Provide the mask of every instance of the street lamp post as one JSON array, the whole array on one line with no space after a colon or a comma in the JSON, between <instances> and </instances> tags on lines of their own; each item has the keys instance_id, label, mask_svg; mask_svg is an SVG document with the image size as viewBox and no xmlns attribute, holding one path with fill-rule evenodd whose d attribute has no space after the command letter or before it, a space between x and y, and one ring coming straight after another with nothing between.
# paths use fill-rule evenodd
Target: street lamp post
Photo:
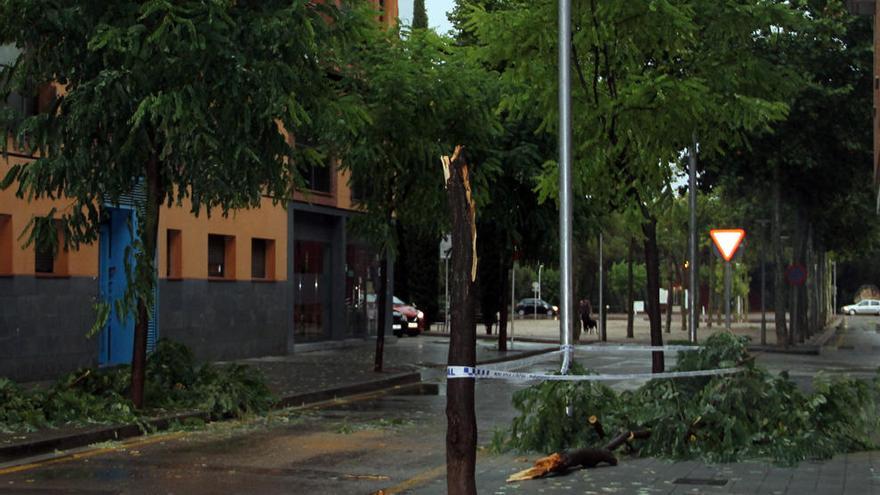
<instances>
[{"instance_id":1,"label":"street lamp post","mask_svg":"<svg viewBox=\"0 0 880 495\"><path fill-rule=\"evenodd\" d=\"M534 319L537 320L537 304L538 300L541 300L541 272L544 264L539 264L538 271L538 279L537 286L535 290L537 296L535 301L534 312Z\"/></svg>"},{"instance_id":2,"label":"street lamp post","mask_svg":"<svg viewBox=\"0 0 880 495\"><path fill-rule=\"evenodd\" d=\"M603 250L604 239L603 234L600 230L599 237L599 308L598 319L599 333L601 341L607 341L605 316L604 293L605 278L604 267L604 248Z\"/></svg>"},{"instance_id":3,"label":"street lamp post","mask_svg":"<svg viewBox=\"0 0 880 495\"><path fill-rule=\"evenodd\" d=\"M563 348L563 362L561 368L561 374L568 374L572 355L571 343L573 326L572 322L573 308L572 285L573 281L572 262L572 208L571 189L572 149L570 68L571 54L571 0L558 0L558 71L559 137L559 193L560 209L559 214L560 236L561 300L560 335ZM567 412L571 413L570 406Z\"/></svg>"},{"instance_id":4,"label":"street lamp post","mask_svg":"<svg viewBox=\"0 0 880 495\"><path fill-rule=\"evenodd\" d=\"M690 342L696 343L697 339L697 329L699 321L697 312L699 287L698 280L697 243L696 188L696 158L697 148L695 136L689 151L689 225L690 229L689 236L689 256L690 260L689 277L689 289L688 296L690 323L689 332L689 338Z\"/></svg>"}]
</instances>

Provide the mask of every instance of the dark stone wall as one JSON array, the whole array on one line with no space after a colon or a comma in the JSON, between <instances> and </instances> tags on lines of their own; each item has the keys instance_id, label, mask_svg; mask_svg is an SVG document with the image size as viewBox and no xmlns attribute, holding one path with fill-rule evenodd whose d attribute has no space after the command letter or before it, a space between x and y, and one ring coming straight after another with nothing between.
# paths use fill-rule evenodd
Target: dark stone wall
<instances>
[{"instance_id":1,"label":"dark stone wall","mask_svg":"<svg viewBox=\"0 0 880 495\"><path fill-rule=\"evenodd\" d=\"M289 304L286 300L287 282L214 281L198 280L166 281L161 279L159 291L160 306L159 336L183 343L193 350L198 360L223 360L270 355L286 354L287 349L287 339Z\"/></svg>"},{"instance_id":2,"label":"dark stone wall","mask_svg":"<svg viewBox=\"0 0 880 495\"><path fill-rule=\"evenodd\" d=\"M98 358L99 342L97 338L87 339L86 334L95 322L93 306L99 291L98 281L90 277L40 278L32 276L0 277L0 375L19 381L28 381L50 379L82 367L95 366Z\"/></svg>"}]
</instances>

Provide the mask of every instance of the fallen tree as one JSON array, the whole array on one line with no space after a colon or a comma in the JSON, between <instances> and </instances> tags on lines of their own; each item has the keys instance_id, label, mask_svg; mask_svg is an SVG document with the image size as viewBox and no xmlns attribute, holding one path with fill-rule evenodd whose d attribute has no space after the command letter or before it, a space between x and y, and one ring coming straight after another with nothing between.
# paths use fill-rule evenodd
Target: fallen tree
<instances>
[{"instance_id":1,"label":"fallen tree","mask_svg":"<svg viewBox=\"0 0 880 495\"><path fill-rule=\"evenodd\" d=\"M513 474L508 478L506 482L522 481L542 477L553 474L560 474L577 467L592 468L601 463L605 463L615 467L618 462L613 451L623 445L628 445L633 440L647 438L651 435L649 431L628 431L620 434L616 437L603 448L582 448L560 453L555 453L536 461L533 467Z\"/></svg>"},{"instance_id":2,"label":"fallen tree","mask_svg":"<svg viewBox=\"0 0 880 495\"><path fill-rule=\"evenodd\" d=\"M679 379L653 379L637 389L618 393L596 382L545 382L517 392L512 403L520 413L507 430L496 432L493 446L496 451L556 452L538 461L531 472L535 477L564 472L578 466L592 467L599 463L616 464L615 449L625 446L630 454L678 459L702 459L712 462L729 462L749 458L769 459L779 464L791 465L805 459L828 458L835 454L876 448L875 433L880 425L877 413L880 391L877 378L865 380L817 375L810 393L802 392L785 372L773 375L755 364L745 347L745 341L730 334L718 334L708 339L701 350L679 354L675 371L741 367L737 374ZM584 368L575 365L573 373L588 374ZM609 441L605 433L609 432L623 432ZM566 415L567 404L573 405L573 415Z\"/></svg>"}]
</instances>

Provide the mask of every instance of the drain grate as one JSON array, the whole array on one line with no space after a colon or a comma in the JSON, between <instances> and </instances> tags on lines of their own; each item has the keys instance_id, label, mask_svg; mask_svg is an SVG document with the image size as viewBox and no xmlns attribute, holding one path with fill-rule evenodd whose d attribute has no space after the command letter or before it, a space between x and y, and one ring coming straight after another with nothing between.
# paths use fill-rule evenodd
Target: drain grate
<instances>
[{"instance_id":1,"label":"drain grate","mask_svg":"<svg viewBox=\"0 0 880 495\"><path fill-rule=\"evenodd\" d=\"M840 350L855 350L855 346L851 345L842 345L837 347Z\"/></svg>"},{"instance_id":2,"label":"drain grate","mask_svg":"<svg viewBox=\"0 0 880 495\"><path fill-rule=\"evenodd\" d=\"M708 478L679 478L673 481L674 484L687 485L721 486L725 486L729 481L726 479L722 479L716 478L712 479Z\"/></svg>"}]
</instances>

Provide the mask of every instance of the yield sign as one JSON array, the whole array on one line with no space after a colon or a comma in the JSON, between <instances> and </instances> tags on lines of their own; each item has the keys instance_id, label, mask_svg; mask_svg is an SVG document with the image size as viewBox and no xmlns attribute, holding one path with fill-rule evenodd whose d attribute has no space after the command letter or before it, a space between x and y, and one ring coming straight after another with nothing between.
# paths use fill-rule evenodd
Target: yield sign
<instances>
[{"instance_id":1,"label":"yield sign","mask_svg":"<svg viewBox=\"0 0 880 495\"><path fill-rule=\"evenodd\" d=\"M729 262L733 257L745 236L745 231L742 229L714 229L710 231L710 235L722 256L725 261Z\"/></svg>"}]
</instances>

